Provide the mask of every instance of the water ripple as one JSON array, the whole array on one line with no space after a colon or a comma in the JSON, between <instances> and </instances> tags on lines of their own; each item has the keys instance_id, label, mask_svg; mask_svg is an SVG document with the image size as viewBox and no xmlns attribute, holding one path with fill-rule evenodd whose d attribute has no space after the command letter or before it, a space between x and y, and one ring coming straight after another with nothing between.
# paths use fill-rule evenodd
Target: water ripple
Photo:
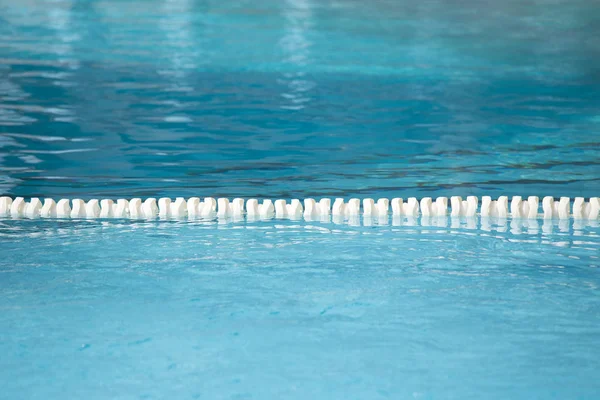
<instances>
[{"instance_id":1,"label":"water ripple","mask_svg":"<svg viewBox=\"0 0 600 400\"><path fill-rule=\"evenodd\" d=\"M278 197L328 195L410 196L516 194L592 196L600 192L598 125L600 84L592 60L600 58L592 37L600 37L597 26L589 20L594 8L585 2L554 2L552 8L526 4L514 9L497 4L480 16L481 6L475 3L449 7L443 0L422 5L380 1L362 4L348 0L326 3L303 0L242 5L171 0L124 6L111 1L87 2L33 2L25 13L11 2L0 1L0 142L0 191L10 195L89 196L125 194L129 197L210 195Z\"/></svg>"}]
</instances>

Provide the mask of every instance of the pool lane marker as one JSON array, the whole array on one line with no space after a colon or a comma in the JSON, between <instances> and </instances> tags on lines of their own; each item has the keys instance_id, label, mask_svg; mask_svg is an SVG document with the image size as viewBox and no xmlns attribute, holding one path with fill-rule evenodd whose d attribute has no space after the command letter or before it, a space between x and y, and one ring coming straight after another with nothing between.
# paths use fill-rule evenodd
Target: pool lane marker
<instances>
[{"instance_id":1,"label":"pool lane marker","mask_svg":"<svg viewBox=\"0 0 600 400\"><path fill-rule=\"evenodd\" d=\"M510 202L506 195L494 200L489 196L482 196L480 205L477 196L469 196L464 200L458 196L451 197L449 203L447 197L439 197L434 200L428 196L419 200L413 196L405 201L401 198L381 198L376 201L370 198L363 199L353 198L346 201L342 198L336 198L332 206L330 198L319 199L308 198L301 201L295 198L288 204L286 200L280 199L273 201L269 199L261 200L236 198L231 201L226 198L215 199L208 196L202 200L198 197L184 198L149 198L118 199L116 203L111 199L92 199L86 202L81 199L61 199L57 202L50 198L45 198L43 202L38 198L32 198L27 203L23 197L12 198L5 196L0 198L0 216L56 218L180 218L239 217L244 215L250 218L316 218L329 215L347 217L363 216L368 217L389 216L420 217L491 217L521 219L569 219L598 220L600 213L600 197L590 197L587 202L583 197L576 197L573 202L566 196L557 200L549 196L543 198L540 211L540 202L538 196L530 196L525 200L520 196L513 196Z\"/></svg>"}]
</instances>

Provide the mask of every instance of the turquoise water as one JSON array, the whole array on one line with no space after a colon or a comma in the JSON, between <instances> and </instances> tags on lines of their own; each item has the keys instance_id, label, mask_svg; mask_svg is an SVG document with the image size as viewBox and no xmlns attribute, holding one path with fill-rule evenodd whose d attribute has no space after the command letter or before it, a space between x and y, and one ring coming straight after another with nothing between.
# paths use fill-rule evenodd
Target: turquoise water
<instances>
[{"instance_id":1,"label":"turquoise water","mask_svg":"<svg viewBox=\"0 0 600 400\"><path fill-rule=\"evenodd\" d=\"M8 0L0 1L0 192L44 196L167 196L182 195L300 197L308 195L391 197L395 195L497 195L518 193L556 196L597 195L600 191L599 175L600 78L599 7L590 1L476 2L346 1L190 1L184 0L132 2L110 1L28 1L20 5Z\"/></svg>"},{"instance_id":2,"label":"turquoise water","mask_svg":"<svg viewBox=\"0 0 600 400\"><path fill-rule=\"evenodd\" d=\"M600 193L600 23L600 6L588 1L485 2L321 1L27 1L0 0L0 195L54 197L240 196L273 198L485 195L596 196ZM600 228L596 221L446 221L438 227L426 220L330 221L85 221L0 218L0 398L352 399L594 399L600 390Z\"/></svg>"},{"instance_id":3,"label":"turquoise water","mask_svg":"<svg viewBox=\"0 0 600 400\"><path fill-rule=\"evenodd\" d=\"M400 398L594 399L600 389L598 347L600 332L599 259L600 227L554 225L548 229L524 230L519 234L493 226L490 231L412 226L357 227L288 221L228 224L180 222L125 222L20 220L0 223L3 255L0 306L0 367L5 398L206 398L210 399L267 398L369 399Z\"/></svg>"}]
</instances>

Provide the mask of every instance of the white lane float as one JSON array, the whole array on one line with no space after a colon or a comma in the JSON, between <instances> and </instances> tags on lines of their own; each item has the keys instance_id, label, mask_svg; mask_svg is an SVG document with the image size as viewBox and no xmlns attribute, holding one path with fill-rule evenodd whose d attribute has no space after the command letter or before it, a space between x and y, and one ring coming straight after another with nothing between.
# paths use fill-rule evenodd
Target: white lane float
<instances>
[{"instance_id":1,"label":"white lane float","mask_svg":"<svg viewBox=\"0 0 600 400\"><path fill-rule=\"evenodd\" d=\"M426 197L419 200L415 197L390 199L384 198L346 199L336 198L332 203L330 198L314 199L292 199L289 205L285 199L236 199L206 197L202 202L199 197L184 198L180 196L174 200L170 198L124 199L93 199L86 201L79 199L61 199L57 201L46 197L43 202L38 198L31 198L28 202L22 197L1 196L0 201L0 217L57 218L130 218L134 219L171 218L227 218L247 216L251 219L298 219L303 218L313 220L331 216L336 220L360 217L367 218L379 218L388 216L414 218L453 217L510 218L514 220L519 219L598 220L600 216L600 197L587 198L577 197L573 201L568 197L554 198L550 196L544 197L541 202L538 196L529 196L526 200L521 196L514 196L510 199L505 195L493 200L491 196L484 196L480 199L475 196L468 196L465 201L459 196L435 198Z\"/></svg>"}]
</instances>

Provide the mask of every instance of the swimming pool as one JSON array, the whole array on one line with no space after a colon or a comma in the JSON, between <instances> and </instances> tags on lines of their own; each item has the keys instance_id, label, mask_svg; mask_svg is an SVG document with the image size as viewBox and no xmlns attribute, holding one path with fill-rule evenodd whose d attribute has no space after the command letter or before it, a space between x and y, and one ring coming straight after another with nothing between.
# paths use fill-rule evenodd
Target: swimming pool
<instances>
[{"instance_id":1,"label":"swimming pool","mask_svg":"<svg viewBox=\"0 0 600 400\"><path fill-rule=\"evenodd\" d=\"M0 0L0 195L89 199L149 197L346 198L481 196L594 197L600 193L600 106L598 7L584 0L492 3L315 1L214 2L170 1L32 1L18 4ZM217 218L151 220L0 217L0 377L6 398L426 398L594 398L599 389L600 231L597 221L565 219L398 218L384 218L224 220Z\"/></svg>"}]
</instances>

